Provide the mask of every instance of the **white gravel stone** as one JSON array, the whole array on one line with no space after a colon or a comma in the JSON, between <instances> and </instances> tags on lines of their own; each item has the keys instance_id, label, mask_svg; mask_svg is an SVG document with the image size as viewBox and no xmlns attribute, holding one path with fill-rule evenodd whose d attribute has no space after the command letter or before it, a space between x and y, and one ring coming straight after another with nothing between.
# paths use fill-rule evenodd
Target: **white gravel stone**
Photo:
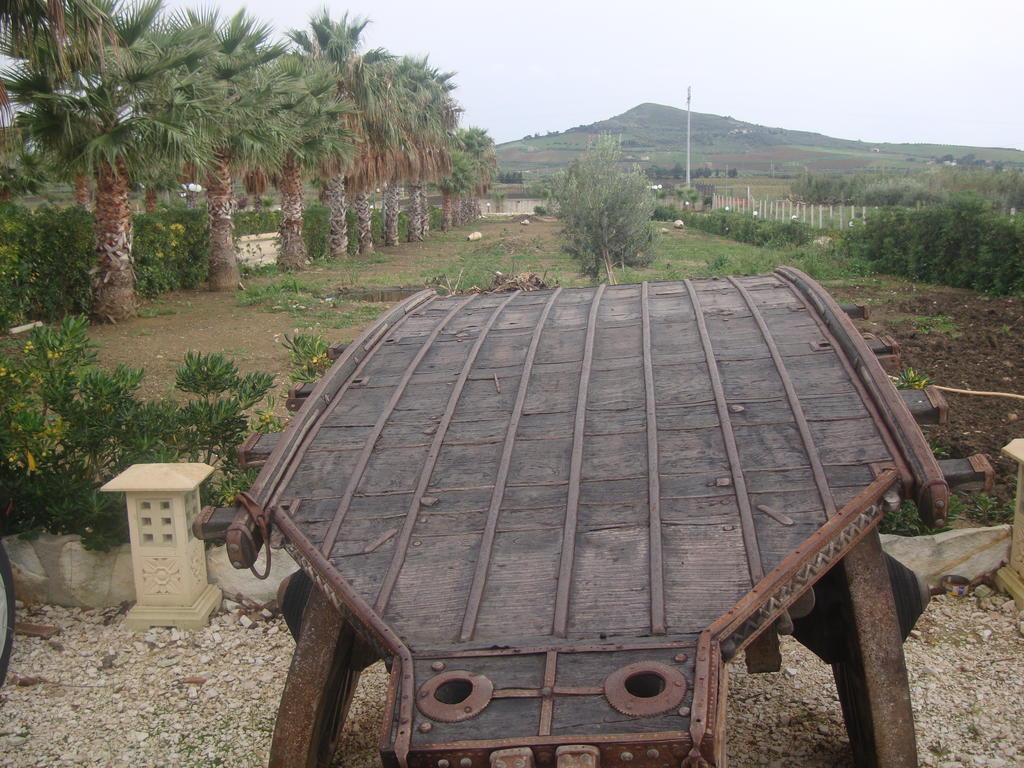
<instances>
[{"instance_id":1,"label":"white gravel stone","mask_svg":"<svg viewBox=\"0 0 1024 768\"><path fill-rule=\"evenodd\" d=\"M21 768L45 766L167 766L201 768L212 765L252 768L266 766L274 721L294 643L280 618L254 622L250 629L218 622L194 633L155 629L143 634L128 633L120 616L108 625L93 622L97 613L39 605L20 614L25 621L63 625L59 650L42 639L17 636L10 676L37 676L48 681L28 687L4 685L0 707L0 765ZM1019 616L998 611L977 613L972 599L935 598L906 646L922 768L1007 768L1024 765L1024 730L1020 725L1024 680L1024 641L1018 633ZM742 768L850 768L849 747L830 669L795 641L783 637L784 672L748 676L740 656L731 666L727 733L730 764ZM334 764L346 768L379 768L377 745L388 679L382 663L364 671ZM992 633L986 643L965 643L987 630ZM102 660L111 655L115 662L105 669ZM188 679L205 678L202 684L184 682Z\"/></svg>"}]
</instances>

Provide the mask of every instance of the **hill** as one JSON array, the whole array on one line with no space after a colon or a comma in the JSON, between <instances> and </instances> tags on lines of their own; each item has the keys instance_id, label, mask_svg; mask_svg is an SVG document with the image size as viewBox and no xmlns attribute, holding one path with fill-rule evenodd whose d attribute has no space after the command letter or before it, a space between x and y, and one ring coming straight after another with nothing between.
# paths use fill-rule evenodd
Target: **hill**
<instances>
[{"instance_id":1,"label":"hill","mask_svg":"<svg viewBox=\"0 0 1024 768\"><path fill-rule=\"evenodd\" d=\"M960 164L999 164L1024 166L1024 151L1009 149L927 144L873 143L835 138L811 132L769 127L717 115L693 112L691 116L691 169L706 168L722 175L732 167L744 173L791 175L807 171L820 173L920 168L929 163L957 160ZM506 171L530 171L541 174L567 166L601 133L619 136L628 159L644 166L656 165L671 168L677 163L685 165L686 133L686 111L681 109L650 103L644 103L610 119L545 135L529 136L497 146L500 167Z\"/></svg>"}]
</instances>

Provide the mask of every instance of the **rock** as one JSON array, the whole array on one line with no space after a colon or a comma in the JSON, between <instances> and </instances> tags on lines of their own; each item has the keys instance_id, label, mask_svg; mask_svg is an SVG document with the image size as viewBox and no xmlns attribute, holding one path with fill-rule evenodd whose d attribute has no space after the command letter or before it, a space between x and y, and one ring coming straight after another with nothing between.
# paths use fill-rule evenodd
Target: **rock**
<instances>
[{"instance_id":1,"label":"rock","mask_svg":"<svg viewBox=\"0 0 1024 768\"><path fill-rule=\"evenodd\" d=\"M242 626L247 629L253 626L254 622L247 614L243 614L238 618L238 623Z\"/></svg>"},{"instance_id":2,"label":"rock","mask_svg":"<svg viewBox=\"0 0 1024 768\"><path fill-rule=\"evenodd\" d=\"M296 563L283 549L273 551L271 572L266 580L259 580L254 577L249 569L235 569L229 562L224 545L207 550L208 581L219 586L224 594L250 599L260 605L276 598L277 588L285 577L298 570ZM262 570L263 566L262 558L256 568Z\"/></svg>"},{"instance_id":3,"label":"rock","mask_svg":"<svg viewBox=\"0 0 1024 768\"><path fill-rule=\"evenodd\" d=\"M673 222L673 227L676 229L683 229L685 228L685 224L682 220L678 219Z\"/></svg>"},{"instance_id":4,"label":"rock","mask_svg":"<svg viewBox=\"0 0 1024 768\"><path fill-rule=\"evenodd\" d=\"M886 552L923 577L932 585L938 585L942 575L955 574L973 579L993 570L1009 559L1011 532L1010 524L990 527L959 529L929 536L907 537L892 535L882 535L882 545Z\"/></svg>"},{"instance_id":5,"label":"rock","mask_svg":"<svg viewBox=\"0 0 1024 768\"><path fill-rule=\"evenodd\" d=\"M528 226L530 223L528 219L525 219L521 221L520 224L524 226Z\"/></svg>"},{"instance_id":6,"label":"rock","mask_svg":"<svg viewBox=\"0 0 1024 768\"><path fill-rule=\"evenodd\" d=\"M482 233L478 231L473 231L467 238L468 241L477 241L483 238Z\"/></svg>"},{"instance_id":7,"label":"rock","mask_svg":"<svg viewBox=\"0 0 1024 768\"><path fill-rule=\"evenodd\" d=\"M995 594L991 588L984 584L979 584L974 590L974 596L980 599L984 599L990 597Z\"/></svg>"},{"instance_id":8,"label":"rock","mask_svg":"<svg viewBox=\"0 0 1024 768\"><path fill-rule=\"evenodd\" d=\"M127 544L107 552L85 550L78 536L42 534L29 542L13 536L4 539L4 546L10 557L18 598L29 603L45 603L75 607L108 607L135 599L130 550Z\"/></svg>"}]
</instances>

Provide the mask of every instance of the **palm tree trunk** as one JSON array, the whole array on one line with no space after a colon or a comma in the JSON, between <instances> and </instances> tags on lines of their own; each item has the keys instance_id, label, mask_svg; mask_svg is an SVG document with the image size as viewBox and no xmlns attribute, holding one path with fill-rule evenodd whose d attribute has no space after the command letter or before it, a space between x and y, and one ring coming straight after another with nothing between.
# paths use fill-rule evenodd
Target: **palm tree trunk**
<instances>
[{"instance_id":1,"label":"palm tree trunk","mask_svg":"<svg viewBox=\"0 0 1024 768\"><path fill-rule=\"evenodd\" d=\"M423 226L423 219L425 212L422 208L422 202L420 197L423 190L424 185L419 182L410 183L410 188L408 212L408 241L422 241L424 237Z\"/></svg>"},{"instance_id":2,"label":"palm tree trunk","mask_svg":"<svg viewBox=\"0 0 1024 768\"><path fill-rule=\"evenodd\" d=\"M307 260L305 243L302 236L303 222L303 194L301 172L295 155L289 151L282 166L279 187L282 199L281 206L282 215L280 227L280 247L277 263L281 270L299 270L305 267Z\"/></svg>"},{"instance_id":3,"label":"palm tree trunk","mask_svg":"<svg viewBox=\"0 0 1024 768\"><path fill-rule=\"evenodd\" d=\"M263 212L263 198L259 195L255 195L253 203L253 210L257 212Z\"/></svg>"},{"instance_id":4,"label":"palm tree trunk","mask_svg":"<svg viewBox=\"0 0 1024 768\"><path fill-rule=\"evenodd\" d=\"M385 187L384 196L383 221L384 239L384 246L390 246L397 245L398 241L399 206L399 189L396 183L392 182Z\"/></svg>"},{"instance_id":5,"label":"palm tree trunk","mask_svg":"<svg viewBox=\"0 0 1024 768\"><path fill-rule=\"evenodd\" d=\"M447 231L451 229L454 223L453 204L453 197L451 193L447 192L443 192L442 199L442 230Z\"/></svg>"},{"instance_id":6,"label":"palm tree trunk","mask_svg":"<svg viewBox=\"0 0 1024 768\"><path fill-rule=\"evenodd\" d=\"M129 177L124 163L119 159L114 168L104 159L97 170L96 204L95 209L97 266L93 278L92 316L101 321L116 322L136 316L138 308L132 252L132 216L129 201Z\"/></svg>"},{"instance_id":7,"label":"palm tree trunk","mask_svg":"<svg viewBox=\"0 0 1024 768\"><path fill-rule=\"evenodd\" d=\"M359 243L359 253L364 254L373 253L374 249L372 237L372 216L368 194L364 193L359 193L356 197L355 203Z\"/></svg>"},{"instance_id":8,"label":"palm tree trunk","mask_svg":"<svg viewBox=\"0 0 1024 768\"><path fill-rule=\"evenodd\" d=\"M346 177L340 174L328 182L326 204L329 210L330 233L329 238L330 253L333 259L345 259L348 255L348 242L347 203L345 193Z\"/></svg>"},{"instance_id":9,"label":"palm tree trunk","mask_svg":"<svg viewBox=\"0 0 1024 768\"><path fill-rule=\"evenodd\" d=\"M419 236L422 241L429 233L430 225L430 207L425 184L420 184L417 194L419 211L420 211Z\"/></svg>"},{"instance_id":10,"label":"palm tree trunk","mask_svg":"<svg viewBox=\"0 0 1024 768\"><path fill-rule=\"evenodd\" d=\"M84 209L88 209L90 201L89 180L88 176L83 173L76 173L74 177L74 197L75 205Z\"/></svg>"},{"instance_id":11,"label":"palm tree trunk","mask_svg":"<svg viewBox=\"0 0 1024 768\"><path fill-rule=\"evenodd\" d=\"M148 213L154 213L157 208L157 204L158 200L157 195L157 190L151 186L147 186L145 192L145 211Z\"/></svg>"},{"instance_id":12,"label":"palm tree trunk","mask_svg":"<svg viewBox=\"0 0 1024 768\"><path fill-rule=\"evenodd\" d=\"M209 265L208 286L211 291L230 291L236 289L240 281L240 273L233 241L233 222L234 200L232 194L232 183L229 154L225 151L217 151L214 157L214 163L207 179L208 224L209 240Z\"/></svg>"}]
</instances>

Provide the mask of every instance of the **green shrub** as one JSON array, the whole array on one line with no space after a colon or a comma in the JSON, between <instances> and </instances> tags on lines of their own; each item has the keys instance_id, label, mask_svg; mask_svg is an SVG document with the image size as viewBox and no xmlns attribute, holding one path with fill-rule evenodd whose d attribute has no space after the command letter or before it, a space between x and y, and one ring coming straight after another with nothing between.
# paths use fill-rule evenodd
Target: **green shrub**
<instances>
[{"instance_id":1,"label":"green shrub","mask_svg":"<svg viewBox=\"0 0 1024 768\"><path fill-rule=\"evenodd\" d=\"M235 237L239 237L256 234L261 234L278 232L280 228L281 212L268 210L261 211L251 210L239 211L234 214L233 219L235 226L234 233Z\"/></svg>"},{"instance_id":2,"label":"green shrub","mask_svg":"<svg viewBox=\"0 0 1024 768\"><path fill-rule=\"evenodd\" d=\"M264 414L254 413L274 382L270 374L256 373L240 376L233 363L220 355L189 354L177 373L177 388L186 396L183 403L168 398L147 402L137 397L143 370L121 366L110 372L97 368L94 346L88 339L88 320L82 316L67 316L59 326L35 328L20 348L8 342L7 353L0 355L0 505L0 534L46 532L57 534L79 534L88 548L107 548L126 540L126 520L122 502L114 495L99 492L100 485L136 462L204 461L219 469L215 479L203 488L206 499L219 498L218 485L231 486L240 483L235 448L250 430L250 418L265 421Z\"/></svg>"},{"instance_id":3,"label":"green shrub","mask_svg":"<svg viewBox=\"0 0 1024 768\"><path fill-rule=\"evenodd\" d=\"M761 219L752 216L718 210L711 213L684 212L678 215L687 225L705 232L726 237L733 240L758 246L778 247L803 246L811 241L813 233L810 227L796 221L781 221Z\"/></svg>"},{"instance_id":4,"label":"green shrub","mask_svg":"<svg viewBox=\"0 0 1024 768\"><path fill-rule=\"evenodd\" d=\"M652 220L665 222L669 221L673 221L679 218L680 213L679 209L673 206L665 205L656 205L651 216Z\"/></svg>"},{"instance_id":5,"label":"green shrub","mask_svg":"<svg viewBox=\"0 0 1024 768\"><path fill-rule=\"evenodd\" d=\"M544 206L534 206L534 214L538 216L544 216L548 215L548 209Z\"/></svg>"},{"instance_id":6,"label":"green shrub","mask_svg":"<svg viewBox=\"0 0 1024 768\"><path fill-rule=\"evenodd\" d=\"M869 262L879 271L908 277L915 280L967 288L999 294L1024 294L1024 222L992 212L990 205L975 195L957 195L947 204L915 210L895 208L881 210L868 217L864 225L842 233L840 252Z\"/></svg>"},{"instance_id":7,"label":"green shrub","mask_svg":"<svg viewBox=\"0 0 1024 768\"><path fill-rule=\"evenodd\" d=\"M33 211L13 204L0 204L0 328L33 319L55 322L66 315L89 312L92 296L91 271L95 263L93 214L77 207L58 208L43 206ZM147 297L171 290L196 286L206 279L208 267L208 239L205 210L175 207L148 214L136 214L133 221L133 253L138 292Z\"/></svg>"},{"instance_id":8,"label":"green shrub","mask_svg":"<svg viewBox=\"0 0 1024 768\"><path fill-rule=\"evenodd\" d=\"M303 237L307 251L307 257L312 260L322 260L330 257L329 237L330 233L329 209L322 205L314 204L306 207L303 216Z\"/></svg>"},{"instance_id":9,"label":"green shrub","mask_svg":"<svg viewBox=\"0 0 1024 768\"><path fill-rule=\"evenodd\" d=\"M205 209L170 208L150 214L135 214L134 219L133 256L135 260L136 288L141 296L151 297L173 290L196 287L207 278L209 261L207 215Z\"/></svg>"},{"instance_id":10,"label":"green shrub","mask_svg":"<svg viewBox=\"0 0 1024 768\"><path fill-rule=\"evenodd\" d=\"M65 314L88 311L91 301L90 271L94 264L94 235L92 214L80 208L58 208L43 206L34 211L9 203L0 203L0 327L5 328L33 318L54 322Z\"/></svg>"},{"instance_id":11,"label":"green shrub","mask_svg":"<svg viewBox=\"0 0 1024 768\"><path fill-rule=\"evenodd\" d=\"M288 350L292 369L290 378L293 382L312 383L317 382L323 375L330 364L327 341L319 334L298 333L293 338L285 334L283 345Z\"/></svg>"}]
</instances>

